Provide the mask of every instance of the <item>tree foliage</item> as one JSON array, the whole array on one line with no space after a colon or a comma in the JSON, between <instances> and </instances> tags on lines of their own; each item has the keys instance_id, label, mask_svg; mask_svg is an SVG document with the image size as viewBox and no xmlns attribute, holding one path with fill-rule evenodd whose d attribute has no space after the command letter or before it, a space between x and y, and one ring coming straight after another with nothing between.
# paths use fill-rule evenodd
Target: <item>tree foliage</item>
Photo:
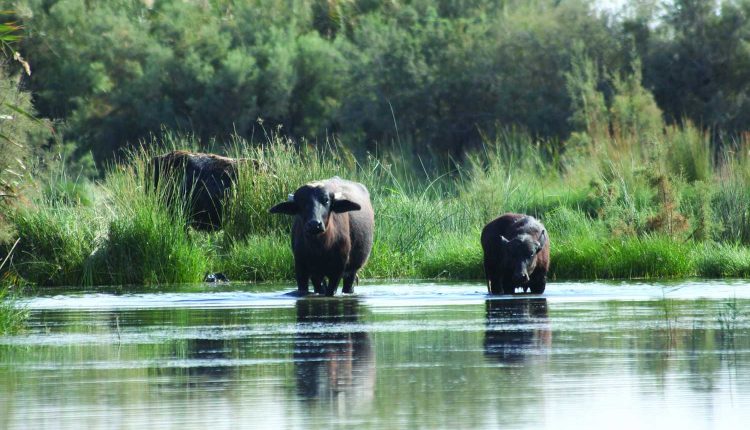
<instances>
[{"instance_id":1,"label":"tree foliage","mask_svg":"<svg viewBox=\"0 0 750 430\"><path fill-rule=\"evenodd\" d=\"M24 31L23 53L35 70L30 82L38 111L45 117L66 121L66 140L75 142L81 154L92 151L98 160L108 159L119 148L166 129L191 132L205 142L217 137L220 141L235 133L248 138L257 132L257 119L301 141L320 142L334 134L353 150L370 150L399 141L408 142L417 152L459 155L501 130L516 126L540 137L564 140L574 131L583 130L568 78L581 54L592 60L601 93L610 98L618 85L639 85L652 94L668 121L686 119L715 131L715 137L735 135L746 130L750 112L748 97L750 0L712 0L640 1L614 12L601 10L599 2L583 0L388 0L249 0L115 0L97 3L84 0L24 0L14 3ZM616 100L613 106L623 115L634 115L638 105L627 106ZM604 69L620 80L603 75Z\"/></svg>"}]
</instances>

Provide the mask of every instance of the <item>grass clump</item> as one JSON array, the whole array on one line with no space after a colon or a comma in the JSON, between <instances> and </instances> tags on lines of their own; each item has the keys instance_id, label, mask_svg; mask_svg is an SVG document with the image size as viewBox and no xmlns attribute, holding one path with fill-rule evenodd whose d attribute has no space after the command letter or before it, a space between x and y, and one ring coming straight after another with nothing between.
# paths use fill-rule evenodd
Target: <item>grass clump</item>
<instances>
[{"instance_id":1,"label":"grass clump","mask_svg":"<svg viewBox=\"0 0 750 430\"><path fill-rule=\"evenodd\" d=\"M84 280L87 261L96 247L99 221L92 210L61 205L53 202L46 202L41 205L21 208L14 210L10 217L20 238L18 246L12 260L13 269L24 279L37 285L80 285Z\"/></svg>"},{"instance_id":2,"label":"grass clump","mask_svg":"<svg viewBox=\"0 0 750 430\"><path fill-rule=\"evenodd\" d=\"M221 261L221 269L231 280L244 280L256 282L284 279L294 279L294 262L288 236L275 235L251 235L241 241L234 242L229 248L227 253Z\"/></svg>"},{"instance_id":3,"label":"grass clump","mask_svg":"<svg viewBox=\"0 0 750 430\"><path fill-rule=\"evenodd\" d=\"M232 156L245 161L238 164L238 175L236 184L228 198L223 224L227 236L240 240L252 234L263 232L286 232L290 225L290 217L276 216L268 213L268 209L277 203L286 200L288 194L293 192L301 185L312 180L328 178L352 169L351 160L348 165L345 157L331 146L327 146L322 151L304 146L298 149L292 142L279 136L271 136L265 144L255 146L241 140L235 140L229 151Z\"/></svg>"},{"instance_id":4,"label":"grass clump","mask_svg":"<svg viewBox=\"0 0 750 430\"><path fill-rule=\"evenodd\" d=\"M97 272L94 279L95 283L114 284L146 284L200 282L211 267L212 255L209 239L199 234L187 234L187 206L180 204L165 205L167 195L173 195L175 184L169 181L161 181L155 190L150 189L149 179L153 173L148 162L150 157L146 154L140 154L133 157L131 164L114 167L105 185L108 193L109 217L106 233L106 242L99 257L104 263L103 271Z\"/></svg>"},{"instance_id":5,"label":"grass clump","mask_svg":"<svg viewBox=\"0 0 750 430\"><path fill-rule=\"evenodd\" d=\"M24 323L28 317L28 310L19 304L15 296L12 292L9 286L0 286L0 335L12 334L17 332L22 329Z\"/></svg>"},{"instance_id":6,"label":"grass clump","mask_svg":"<svg viewBox=\"0 0 750 430\"><path fill-rule=\"evenodd\" d=\"M661 235L648 235L640 237L625 236L620 238L592 235L582 235L555 241L551 249L551 276L555 279L611 279L683 277L693 276L695 272L692 258L691 247Z\"/></svg>"},{"instance_id":7,"label":"grass clump","mask_svg":"<svg viewBox=\"0 0 750 430\"><path fill-rule=\"evenodd\" d=\"M419 264L418 272L421 278L473 279L484 279L482 249L479 240L479 231L470 234L452 233L436 237L428 243Z\"/></svg>"},{"instance_id":8,"label":"grass clump","mask_svg":"<svg viewBox=\"0 0 750 430\"><path fill-rule=\"evenodd\" d=\"M696 276L711 278L736 277L740 277L745 278L750 276L750 249L735 244L717 243L705 243L696 247L694 252L695 256Z\"/></svg>"},{"instance_id":9,"label":"grass clump","mask_svg":"<svg viewBox=\"0 0 750 430\"><path fill-rule=\"evenodd\" d=\"M203 246L199 236L186 234L184 224L177 222L162 209L154 208L153 212L146 211L142 206L133 211L120 215L110 223L107 242L103 257L106 262L106 271L97 274L98 283L129 284L146 284L200 282L210 268L210 256L208 246Z\"/></svg>"},{"instance_id":10,"label":"grass clump","mask_svg":"<svg viewBox=\"0 0 750 430\"><path fill-rule=\"evenodd\" d=\"M11 289L12 282L8 282L8 276L0 280L0 335L11 334L20 330L28 316L27 310L23 307L18 305L16 298ZM0 269L1 271L14 251L18 241L17 241L4 258L0 262Z\"/></svg>"}]
</instances>

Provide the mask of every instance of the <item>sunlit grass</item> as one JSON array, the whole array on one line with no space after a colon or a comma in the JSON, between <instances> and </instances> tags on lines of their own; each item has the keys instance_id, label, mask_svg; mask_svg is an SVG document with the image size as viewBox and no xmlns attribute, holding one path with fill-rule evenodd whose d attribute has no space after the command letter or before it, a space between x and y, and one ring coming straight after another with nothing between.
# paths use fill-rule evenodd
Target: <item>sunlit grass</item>
<instances>
[{"instance_id":1,"label":"sunlit grass","mask_svg":"<svg viewBox=\"0 0 750 430\"><path fill-rule=\"evenodd\" d=\"M85 190L86 201L66 197L72 192L48 193L6 215L22 240L8 270L37 285L149 284L199 282L207 272L223 272L233 280L258 282L294 278L289 236L291 217L269 214L268 209L306 182L336 175L364 183L371 192L376 221L374 246L369 262L360 273L361 278L418 278L483 279L479 233L485 224L506 211L530 213L545 223L551 240L551 279L653 278L695 276L734 277L750 275L749 224L745 224L745 165L735 160L722 169L706 168L701 139L688 133L679 137L694 147L674 156L674 164L623 156L619 160L639 160L644 166L587 162L586 152L574 151L562 158L520 134L508 133L503 140L493 143L441 174L409 167L392 154L359 160L333 143L319 148L301 146L274 135L258 145L237 138L228 153L241 159L237 183L225 207L224 228L221 232L200 232L188 227L186 207L180 204L166 204L178 185L173 181L160 181L157 189L151 189L151 158L172 148L195 147L195 140L168 135L163 147L153 145L131 152L123 163L110 166L103 181ZM633 142L608 149L637 147Z\"/></svg>"}]
</instances>

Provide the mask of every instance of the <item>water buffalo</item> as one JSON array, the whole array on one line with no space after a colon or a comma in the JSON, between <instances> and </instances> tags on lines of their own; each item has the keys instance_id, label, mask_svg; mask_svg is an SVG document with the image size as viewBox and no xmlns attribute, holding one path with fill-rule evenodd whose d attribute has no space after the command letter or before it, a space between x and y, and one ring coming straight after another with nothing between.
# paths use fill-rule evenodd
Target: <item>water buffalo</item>
<instances>
[{"instance_id":1,"label":"water buffalo","mask_svg":"<svg viewBox=\"0 0 750 430\"><path fill-rule=\"evenodd\" d=\"M530 216L519 214L507 213L492 221L485 226L481 235L481 242L484 253L484 268L490 294L514 294L516 287L522 287L525 293L529 288L532 293L539 294L544 292L546 284L546 277L549 266L549 257L550 247L548 234L542 223Z\"/></svg>"},{"instance_id":2,"label":"water buffalo","mask_svg":"<svg viewBox=\"0 0 750 430\"><path fill-rule=\"evenodd\" d=\"M183 203L187 202L189 221L193 227L203 230L215 230L221 228L223 202L230 189L236 181L238 172L238 165L248 161L248 159L237 159L210 154L176 150L162 155L153 157L151 161L151 166L153 170L153 187L156 189L160 181L170 180L174 181L174 188L170 185L163 186L163 191L168 204L172 204L175 199ZM254 168L258 167L256 160L249 160Z\"/></svg>"},{"instance_id":3,"label":"water buffalo","mask_svg":"<svg viewBox=\"0 0 750 430\"><path fill-rule=\"evenodd\" d=\"M339 281L343 278L343 293L352 293L357 272L367 261L373 244L374 214L368 191L364 185L336 177L323 181L312 182L302 186L289 196L288 200L271 207L270 212L295 216L291 234L298 294L305 296L308 292L308 281L312 281L316 293L323 293L329 296L335 295Z\"/></svg>"}]
</instances>

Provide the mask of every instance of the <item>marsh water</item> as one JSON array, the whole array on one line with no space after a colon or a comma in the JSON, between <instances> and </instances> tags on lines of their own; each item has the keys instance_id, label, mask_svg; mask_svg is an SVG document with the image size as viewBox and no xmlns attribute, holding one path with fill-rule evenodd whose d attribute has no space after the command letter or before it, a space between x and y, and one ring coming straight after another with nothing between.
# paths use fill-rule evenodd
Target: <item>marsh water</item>
<instances>
[{"instance_id":1,"label":"marsh water","mask_svg":"<svg viewBox=\"0 0 750 430\"><path fill-rule=\"evenodd\" d=\"M750 419L750 283L743 281L693 281L668 283L551 283L543 296L487 297L483 284L411 283L360 285L353 296L331 298L286 296L289 285L173 286L127 293L117 290L74 291L54 290L25 300L31 316L27 330L17 335L0 337L0 428L214 428L577 428L745 428Z\"/></svg>"}]
</instances>

